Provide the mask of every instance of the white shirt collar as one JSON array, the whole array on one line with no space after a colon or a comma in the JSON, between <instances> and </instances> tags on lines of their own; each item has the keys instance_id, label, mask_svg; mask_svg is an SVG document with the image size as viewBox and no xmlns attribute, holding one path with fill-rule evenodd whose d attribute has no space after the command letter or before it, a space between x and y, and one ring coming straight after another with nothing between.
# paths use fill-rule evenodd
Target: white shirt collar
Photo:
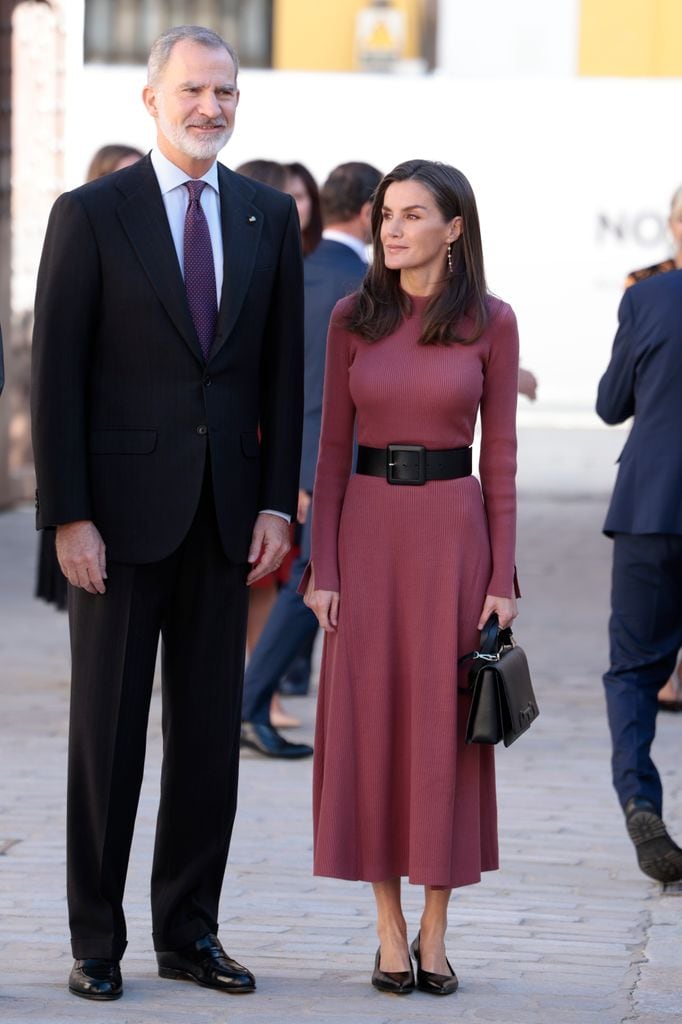
<instances>
[{"instance_id":1,"label":"white shirt collar","mask_svg":"<svg viewBox=\"0 0 682 1024\"><path fill-rule=\"evenodd\" d=\"M160 186L161 193L164 194L184 185L189 178L188 174L164 156L158 148L153 148L150 155L151 161ZM203 176L199 180L203 180L219 194L218 169L217 161L215 161Z\"/></svg>"},{"instance_id":2,"label":"white shirt collar","mask_svg":"<svg viewBox=\"0 0 682 1024\"><path fill-rule=\"evenodd\" d=\"M368 263L367 252L367 247L361 240L354 236L344 232L334 229L325 229L322 236L324 239L334 241L345 245L349 247L362 259L364 263Z\"/></svg>"}]
</instances>

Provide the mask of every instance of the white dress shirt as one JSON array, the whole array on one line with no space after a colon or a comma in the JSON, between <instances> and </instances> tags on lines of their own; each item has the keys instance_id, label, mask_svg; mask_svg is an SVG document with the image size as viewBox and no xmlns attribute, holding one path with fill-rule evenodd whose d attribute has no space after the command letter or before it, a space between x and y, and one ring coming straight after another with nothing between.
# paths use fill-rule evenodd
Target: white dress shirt
<instances>
[{"instance_id":1,"label":"white dress shirt","mask_svg":"<svg viewBox=\"0 0 682 1024\"><path fill-rule=\"evenodd\" d=\"M184 277L184 229L186 213L189 203L189 190L183 186L189 178L188 174L167 159L157 148L151 150L151 160L160 188L181 271ZM206 182L207 186L202 191L200 202L207 221L211 242L216 282L217 305L220 306L223 278L223 249L218 172L217 162L214 162L207 172L199 179Z\"/></svg>"},{"instance_id":2,"label":"white dress shirt","mask_svg":"<svg viewBox=\"0 0 682 1024\"><path fill-rule=\"evenodd\" d=\"M189 178L186 172L173 163L155 147L150 154L151 162L159 184L181 272L184 279L184 229L186 213L189 203L189 190L183 186ZM223 246L217 161L208 170L199 180L206 181L207 186L202 190L200 202L207 221L211 242L216 282L217 307L219 306L222 292L223 276ZM292 518L287 514L274 510L267 509L262 511L278 516L290 523Z\"/></svg>"}]
</instances>

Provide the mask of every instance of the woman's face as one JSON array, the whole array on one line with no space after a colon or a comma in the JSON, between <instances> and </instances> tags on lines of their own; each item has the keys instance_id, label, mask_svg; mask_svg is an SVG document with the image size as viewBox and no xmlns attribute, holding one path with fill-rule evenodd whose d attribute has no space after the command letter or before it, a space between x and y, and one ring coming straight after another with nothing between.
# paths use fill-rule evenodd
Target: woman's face
<instances>
[{"instance_id":1,"label":"woman's face","mask_svg":"<svg viewBox=\"0 0 682 1024\"><path fill-rule=\"evenodd\" d=\"M289 175L287 183L286 190L295 200L299 218L301 230L305 230L310 222L312 204L310 196L304 183L300 177L296 175Z\"/></svg>"},{"instance_id":2,"label":"woman's face","mask_svg":"<svg viewBox=\"0 0 682 1024\"><path fill-rule=\"evenodd\" d=\"M414 179L390 184L385 193L382 212L381 240L386 268L403 271L425 270L444 274L447 260L447 244L459 238L462 228L462 217L456 217L449 221L445 220L431 192L426 186Z\"/></svg>"},{"instance_id":3,"label":"woman's face","mask_svg":"<svg viewBox=\"0 0 682 1024\"><path fill-rule=\"evenodd\" d=\"M678 202L672 211L669 220L669 226L673 239L673 241L676 252L682 251L682 202Z\"/></svg>"}]
</instances>

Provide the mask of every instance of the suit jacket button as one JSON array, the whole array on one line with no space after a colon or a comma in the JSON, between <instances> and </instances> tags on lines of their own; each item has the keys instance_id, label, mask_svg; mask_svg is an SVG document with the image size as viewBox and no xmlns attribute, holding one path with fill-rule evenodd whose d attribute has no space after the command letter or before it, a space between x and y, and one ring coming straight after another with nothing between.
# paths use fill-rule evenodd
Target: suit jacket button
<instances>
[{"instance_id":1,"label":"suit jacket button","mask_svg":"<svg viewBox=\"0 0 682 1024\"><path fill-rule=\"evenodd\" d=\"M202 435L206 435L208 431L208 429L206 425L202 424L196 427L196 430L197 434Z\"/></svg>"},{"instance_id":2,"label":"suit jacket button","mask_svg":"<svg viewBox=\"0 0 682 1024\"><path fill-rule=\"evenodd\" d=\"M212 379L211 379L210 375L206 374L202 379L202 383L205 387L209 387L212 383Z\"/></svg>"}]
</instances>

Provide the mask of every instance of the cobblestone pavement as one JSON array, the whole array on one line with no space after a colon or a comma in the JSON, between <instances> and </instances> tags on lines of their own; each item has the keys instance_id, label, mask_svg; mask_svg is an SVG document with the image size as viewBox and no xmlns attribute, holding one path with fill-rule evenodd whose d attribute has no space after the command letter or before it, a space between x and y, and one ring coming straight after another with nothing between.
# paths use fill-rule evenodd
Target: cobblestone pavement
<instances>
[{"instance_id":1,"label":"cobblestone pavement","mask_svg":"<svg viewBox=\"0 0 682 1024\"><path fill-rule=\"evenodd\" d=\"M604 499L538 498L521 500L519 562L524 599L516 633L528 652L543 713L529 736L498 755L502 869L453 897L447 949L462 982L456 996L441 1000L418 993L398 1001L375 992L368 983L376 944L370 887L311 876L310 762L274 763L253 756L243 758L239 813L222 903L221 936L227 948L249 965L259 978L257 994L235 999L193 985L158 979L150 937L148 883L160 760L159 694L153 700L147 765L126 896L130 942L124 962L125 997L117 1003L95 1005L69 996L64 985L70 963L64 892L64 787L68 686L66 618L31 599L36 541L31 510L24 508L0 515L0 758L0 1019L7 1024L102 1021L120 1024L319 1024L370 1024L451 1021L539 1024L661 1024L681 1018L681 894L663 891L639 873L610 784L608 742L600 680L604 666L610 544L599 535ZM679 757L682 716L661 716L655 753L664 777L667 819L682 835L682 793ZM312 739L314 697L288 701L304 719L302 739ZM420 892L410 890L405 901L411 932L416 931Z\"/></svg>"}]
</instances>

